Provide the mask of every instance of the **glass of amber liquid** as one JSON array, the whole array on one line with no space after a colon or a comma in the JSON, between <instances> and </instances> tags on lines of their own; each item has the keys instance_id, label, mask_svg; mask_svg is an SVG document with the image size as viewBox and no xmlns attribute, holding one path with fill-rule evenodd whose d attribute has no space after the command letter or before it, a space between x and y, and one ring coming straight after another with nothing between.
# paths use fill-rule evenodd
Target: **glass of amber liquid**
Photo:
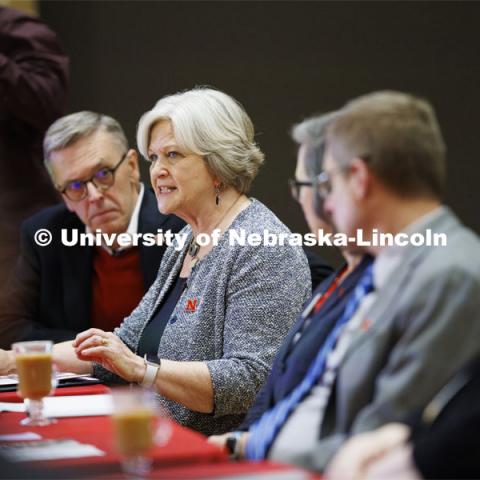
<instances>
[{"instance_id":1,"label":"glass of amber liquid","mask_svg":"<svg viewBox=\"0 0 480 480\"><path fill-rule=\"evenodd\" d=\"M49 395L52 391L54 387L54 375L52 365L52 355L53 341L29 341L27 342L20 342L12 344L12 349L14 353L18 378L18 393L24 400L27 412L27 417L20 422L22 425L33 426L45 426L55 421L45 417L43 410L43 398Z\"/></svg>"},{"instance_id":2,"label":"glass of amber liquid","mask_svg":"<svg viewBox=\"0 0 480 480\"><path fill-rule=\"evenodd\" d=\"M113 412L112 417L114 440L117 450L122 458L122 470L132 478L144 478L151 470L151 459L147 457L150 450L154 445L164 445L169 441L171 434L171 424L160 411L155 399L153 392L140 388L131 386L129 387L121 387L112 389L113 405Z\"/></svg>"}]
</instances>

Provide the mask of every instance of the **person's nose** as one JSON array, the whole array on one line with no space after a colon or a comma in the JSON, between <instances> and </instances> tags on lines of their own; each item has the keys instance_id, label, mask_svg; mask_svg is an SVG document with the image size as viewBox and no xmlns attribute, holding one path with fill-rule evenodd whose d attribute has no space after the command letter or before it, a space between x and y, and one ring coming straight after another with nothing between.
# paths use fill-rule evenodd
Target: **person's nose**
<instances>
[{"instance_id":1,"label":"person's nose","mask_svg":"<svg viewBox=\"0 0 480 480\"><path fill-rule=\"evenodd\" d=\"M329 194L323 200L323 210L324 214L328 217L332 217L331 216L333 212L333 205L331 197L333 197Z\"/></svg>"},{"instance_id":2,"label":"person's nose","mask_svg":"<svg viewBox=\"0 0 480 480\"><path fill-rule=\"evenodd\" d=\"M103 192L97 187L95 185L92 181L90 181L86 183L87 193L87 197L90 202L95 202L103 198Z\"/></svg>"},{"instance_id":3,"label":"person's nose","mask_svg":"<svg viewBox=\"0 0 480 480\"><path fill-rule=\"evenodd\" d=\"M150 170L150 177L152 185L154 188L156 179L160 178L164 178L168 177L169 173L167 169L162 165L160 161L157 160L152 166Z\"/></svg>"}]
</instances>

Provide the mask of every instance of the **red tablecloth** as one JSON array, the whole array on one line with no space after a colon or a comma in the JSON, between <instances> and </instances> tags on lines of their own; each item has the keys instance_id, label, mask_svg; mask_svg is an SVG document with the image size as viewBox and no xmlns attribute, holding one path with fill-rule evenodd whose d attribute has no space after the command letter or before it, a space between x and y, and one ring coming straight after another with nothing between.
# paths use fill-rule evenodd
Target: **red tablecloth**
<instances>
[{"instance_id":1,"label":"red tablecloth","mask_svg":"<svg viewBox=\"0 0 480 480\"><path fill-rule=\"evenodd\" d=\"M41 465L50 468L72 468L77 472L105 472L119 469L119 458L115 451L112 439L112 430L110 418L106 416L90 417L64 418L58 419L57 423L44 427L25 427L18 424L25 414L15 413L1 413L0 418L0 433L17 433L29 431L37 433L45 439L59 439L72 438L80 442L93 445L107 454L103 456L64 459L47 462L42 461ZM217 448L207 443L203 435L173 423L173 434L167 445L163 447L154 447L150 453L156 465L176 465L195 462L214 462L224 460L226 455Z\"/></svg>"},{"instance_id":2,"label":"red tablecloth","mask_svg":"<svg viewBox=\"0 0 480 480\"><path fill-rule=\"evenodd\" d=\"M321 478L294 467L266 462L255 463L251 462L230 462L224 452L206 442L205 436L191 430L172 423L173 431L172 437L166 446L153 448L150 455L154 461L153 470L149 477L177 480L182 479L215 479L244 476L251 478L274 475L286 479L304 479ZM45 439L60 439L71 438L83 443L93 445L106 453L104 456L36 462L31 464L39 471L45 469L46 472L58 472L65 477L83 477L105 479L121 478L119 458L113 445L110 418L106 416L66 418L57 419L57 423L44 427L23 427L18 423L26 414L2 412L0 416L0 434L27 432L36 432ZM103 385L58 388L55 395L71 395L108 393L109 389ZM12 401L17 402L21 399L14 392L0 393L0 401Z\"/></svg>"},{"instance_id":3,"label":"red tablecloth","mask_svg":"<svg viewBox=\"0 0 480 480\"><path fill-rule=\"evenodd\" d=\"M54 396L86 395L99 394L104 394L110 392L110 388L104 385L100 384L93 385L89 385L74 387L65 387L57 388L54 393ZM23 402L22 398L18 396L16 391L12 392L4 392L0 393L0 402Z\"/></svg>"},{"instance_id":4,"label":"red tablecloth","mask_svg":"<svg viewBox=\"0 0 480 480\"><path fill-rule=\"evenodd\" d=\"M314 474L296 467L268 462L261 462L257 463L253 462L241 461L243 462L229 462L187 465L178 467L155 468L148 478L157 479L182 480L204 479L227 479L233 477L237 480L241 478L253 480L259 480L263 477L270 479L275 478L282 480L312 480L316 479L321 480L322 476ZM108 480L105 476L104 480Z\"/></svg>"},{"instance_id":5,"label":"red tablecloth","mask_svg":"<svg viewBox=\"0 0 480 480\"><path fill-rule=\"evenodd\" d=\"M323 477L293 466L278 464L266 461L257 463L244 461L238 462L225 461L216 463L198 463L173 467L156 467L148 474L148 479L177 480L190 480L197 479L202 480L211 479L220 480L224 479L241 480L239 479L260 480L263 478L271 480L273 478L280 480L321 480ZM117 474L104 474L95 478L98 480L118 480L125 477L121 477Z\"/></svg>"},{"instance_id":6,"label":"red tablecloth","mask_svg":"<svg viewBox=\"0 0 480 480\"><path fill-rule=\"evenodd\" d=\"M101 472L115 471L119 469L119 458L115 451L112 439L112 429L109 416L59 418L57 423L43 427L25 427L18 424L25 414L2 412L0 416L0 434L27 432L36 432L45 439L57 439L72 438L80 442L93 445L107 453L102 456L39 462L38 465L54 469L67 467L74 469L76 473ZM152 448L151 455L156 465L176 465L197 462L215 462L225 460L226 455L216 447L207 443L204 436L189 429L180 426L172 422L173 434L168 444L163 447ZM69 395L106 393L110 390L102 384L93 386L67 387L56 390L55 395ZM14 392L0 393L0 401L18 401L19 399Z\"/></svg>"}]
</instances>

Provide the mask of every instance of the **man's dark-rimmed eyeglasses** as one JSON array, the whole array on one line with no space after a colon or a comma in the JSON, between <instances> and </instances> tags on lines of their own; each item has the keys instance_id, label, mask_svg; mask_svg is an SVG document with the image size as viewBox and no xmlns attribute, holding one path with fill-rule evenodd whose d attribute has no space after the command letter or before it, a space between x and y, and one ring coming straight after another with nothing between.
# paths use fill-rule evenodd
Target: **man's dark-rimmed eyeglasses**
<instances>
[{"instance_id":1,"label":"man's dark-rimmed eyeglasses","mask_svg":"<svg viewBox=\"0 0 480 480\"><path fill-rule=\"evenodd\" d=\"M338 167L329 172L325 171L316 176L314 180L313 185L316 190L317 194L324 200L329 196L332 190L332 186L331 179L335 174L342 173L349 170L350 166L345 167Z\"/></svg>"},{"instance_id":2,"label":"man's dark-rimmed eyeglasses","mask_svg":"<svg viewBox=\"0 0 480 480\"><path fill-rule=\"evenodd\" d=\"M299 181L295 179L288 179L288 184L290 188L291 194L294 200L299 201L301 187L311 187L313 186L312 182L303 181Z\"/></svg>"},{"instance_id":3,"label":"man's dark-rimmed eyeglasses","mask_svg":"<svg viewBox=\"0 0 480 480\"><path fill-rule=\"evenodd\" d=\"M122 156L119 162L113 167L104 167L98 170L87 180L74 180L67 183L64 188L58 187L56 188L71 201L77 202L82 200L88 196L88 191L87 184L91 183L101 192L105 191L112 187L115 181L115 173L127 156L128 151L122 155Z\"/></svg>"}]
</instances>

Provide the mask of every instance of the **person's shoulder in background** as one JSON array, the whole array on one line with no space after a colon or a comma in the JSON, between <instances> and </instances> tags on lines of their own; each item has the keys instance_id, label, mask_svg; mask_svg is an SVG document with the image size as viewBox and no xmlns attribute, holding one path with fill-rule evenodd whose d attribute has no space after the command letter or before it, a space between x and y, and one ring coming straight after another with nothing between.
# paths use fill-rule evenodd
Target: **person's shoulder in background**
<instances>
[{"instance_id":1,"label":"person's shoulder in background","mask_svg":"<svg viewBox=\"0 0 480 480\"><path fill-rule=\"evenodd\" d=\"M22 233L32 237L38 229L44 228L50 230L52 233L63 228L71 228L73 227L82 228L83 224L80 220L74 213L70 212L64 204L59 204L40 211L28 218L22 223Z\"/></svg>"},{"instance_id":2,"label":"person's shoulder in background","mask_svg":"<svg viewBox=\"0 0 480 480\"><path fill-rule=\"evenodd\" d=\"M321 257L315 253L311 249L305 248L304 249L307 258L311 274L312 286L312 291L314 291L318 285L331 275L334 271L332 267Z\"/></svg>"}]
</instances>

